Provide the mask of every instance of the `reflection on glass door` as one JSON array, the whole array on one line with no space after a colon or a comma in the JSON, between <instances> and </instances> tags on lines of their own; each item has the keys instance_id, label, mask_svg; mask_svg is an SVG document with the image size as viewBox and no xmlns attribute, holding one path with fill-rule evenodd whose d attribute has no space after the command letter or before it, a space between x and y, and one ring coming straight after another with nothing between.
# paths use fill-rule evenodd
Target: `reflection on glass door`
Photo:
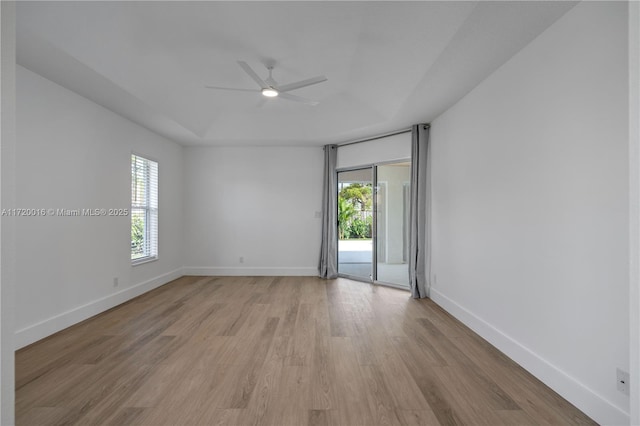
<instances>
[{"instance_id":1,"label":"reflection on glass door","mask_svg":"<svg viewBox=\"0 0 640 426\"><path fill-rule=\"evenodd\" d=\"M410 162L402 162L377 166L376 173L376 270L376 281L408 288L408 259L409 231L408 227L409 221L409 200Z\"/></svg>"},{"instance_id":2,"label":"reflection on glass door","mask_svg":"<svg viewBox=\"0 0 640 426\"><path fill-rule=\"evenodd\" d=\"M338 172L338 273L353 278L369 281L373 281L373 202L372 167Z\"/></svg>"}]
</instances>

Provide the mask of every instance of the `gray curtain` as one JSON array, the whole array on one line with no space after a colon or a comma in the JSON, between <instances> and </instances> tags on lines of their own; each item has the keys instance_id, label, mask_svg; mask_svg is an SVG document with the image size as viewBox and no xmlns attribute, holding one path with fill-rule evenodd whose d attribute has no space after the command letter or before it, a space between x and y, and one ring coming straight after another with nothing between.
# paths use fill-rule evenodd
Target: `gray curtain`
<instances>
[{"instance_id":1,"label":"gray curtain","mask_svg":"<svg viewBox=\"0 0 640 426\"><path fill-rule=\"evenodd\" d=\"M419 124L412 127L412 146L410 216L409 278L411 293L414 298L425 298L429 296L429 282L431 273L430 220L430 205L431 189L429 159L429 136L430 126L426 124Z\"/></svg>"},{"instance_id":2,"label":"gray curtain","mask_svg":"<svg viewBox=\"0 0 640 426\"><path fill-rule=\"evenodd\" d=\"M332 279L337 278L338 274L337 265L337 177L336 169L337 157L337 145L326 145L324 148L324 171L323 190L322 213L322 230L320 260L318 269L320 278Z\"/></svg>"}]
</instances>

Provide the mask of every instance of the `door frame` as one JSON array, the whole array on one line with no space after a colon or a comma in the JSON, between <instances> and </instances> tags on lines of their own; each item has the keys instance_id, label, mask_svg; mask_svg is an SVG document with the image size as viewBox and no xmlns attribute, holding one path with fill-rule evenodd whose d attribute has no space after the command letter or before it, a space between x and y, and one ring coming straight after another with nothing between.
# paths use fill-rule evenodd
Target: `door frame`
<instances>
[{"instance_id":1,"label":"door frame","mask_svg":"<svg viewBox=\"0 0 640 426\"><path fill-rule=\"evenodd\" d=\"M409 291L409 283L405 286L395 283L380 281L377 278L377 267L378 219L377 206L378 176L378 166L382 166L399 163L412 162L410 157L396 159L336 169L336 185L339 185L338 173L359 170L370 169L372 178L372 190L373 202L372 207L373 211L372 234L372 247L371 270L371 276L369 280L362 277L354 276L348 274L340 273L339 268L339 239L337 236L338 246L338 250L336 250L336 263L338 266L338 276L358 281L372 283L370 284L381 285ZM334 189L338 194L338 186ZM335 232L340 232L337 228Z\"/></svg>"},{"instance_id":2,"label":"door frame","mask_svg":"<svg viewBox=\"0 0 640 426\"><path fill-rule=\"evenodd\" d=\"M361 282L374 283L374 279L376 276L376 272L374 259L376 258L376 245L377 247L375 208L376 208L375 193L375 168L373 164L366 165L344 168L336 169L336 185L340 185L339 176L340 173L360 170L365 170L369 169L371 176L372 191L373 203L372 207L373 211L372 238L371 274L369 279L363 277L346 274L340 272L339 253L339 248L340 242L339 235L336 237L338 242L336 253L336 263L338 266L338 276ZM336 224L336 232L339 233L339 224ZM338 217L337 204L336 205L336 218ZM334 189L338 195L338 186Z\"/></svg>"}]
</instances>

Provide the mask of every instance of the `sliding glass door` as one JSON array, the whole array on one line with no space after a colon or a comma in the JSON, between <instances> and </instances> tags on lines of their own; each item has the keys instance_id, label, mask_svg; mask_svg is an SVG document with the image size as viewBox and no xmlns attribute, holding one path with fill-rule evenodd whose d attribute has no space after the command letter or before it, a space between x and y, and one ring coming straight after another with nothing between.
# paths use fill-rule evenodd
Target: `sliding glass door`
<instances>
[{"instance_id":1,"label":"sliding glass door","mask_svg":"<svg viewBox=\"0 0 640 426\"><path fill-rule=\"evenodd\" d=\"M410 194L409 190L410 174L410 162L402 162L376 166L376 229L376 281L387 284L408 288L408 279L409 213L409 204Z\"/></svg>"},{"instance_id":2,"label":"sliding glass door","mask_svg":"<svg viewBox=\"0 0 640 426\"><path fill-rule=\"evenodd\" d=\"M408 288L408 268L407 261L408 243L410 161L380 164L362 168L338 171L338 273L349 278Z\"/></svg>"},{"instance_id":3,"label":"sliding glass door","mask_svg":"<svg viewBox=\"0 0 640 426\"><path fill-rule=\"evenodd\" d=\"M373 278L373 202L372 167L338 172L338 273L345 276L370 282Z\"/></svg>"}]
</instances>

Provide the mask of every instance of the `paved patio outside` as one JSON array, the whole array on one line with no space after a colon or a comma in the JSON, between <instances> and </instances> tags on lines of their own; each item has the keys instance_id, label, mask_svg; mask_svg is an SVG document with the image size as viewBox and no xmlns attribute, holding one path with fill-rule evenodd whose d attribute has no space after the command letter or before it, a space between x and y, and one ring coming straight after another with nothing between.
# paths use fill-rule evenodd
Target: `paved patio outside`
<instances>
[{"instance_id":1,"label":"paved patio outside","mask_svg":"<svg viewBox=\"0 0 640 426\"><path fill-rule=\"evenodd\" d=\"M373 243L371 239L356 239L352 240L338 240L338 269L340 273L356 277L367 279L371 279L372 269L372 257ZM408 268L407 264L394 264L378 263L378 281L405 286L408 286Z\"/></svg>"}]
</instances>

